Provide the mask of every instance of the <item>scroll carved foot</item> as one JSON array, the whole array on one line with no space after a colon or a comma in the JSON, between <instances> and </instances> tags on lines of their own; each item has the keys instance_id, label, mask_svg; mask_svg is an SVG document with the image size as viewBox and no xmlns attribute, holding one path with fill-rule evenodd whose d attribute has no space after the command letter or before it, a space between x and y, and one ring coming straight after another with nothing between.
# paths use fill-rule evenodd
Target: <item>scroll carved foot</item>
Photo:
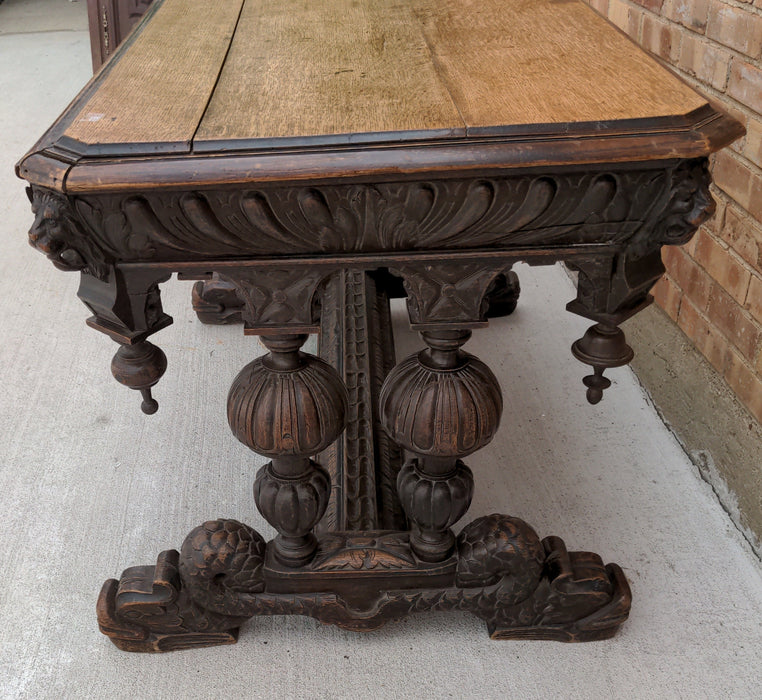
<instances>
[{"instance_id":1,"label":"scroll carved foot","mask_svg":"<svg viewBox=\"0 0 762 700\"><path fill-rule=\"evenodd\" d=\"M631 601L629 586L620 568L615 564L604 565L599 555L588 552L568 552L562 539L553 536L540 539L531 527L517 518L494 514L476 520L463 529L458 540L458 566L456 582L466 598L478 590L475 599L471 598L469 610L486 621L492 639L544 639L560 641L592 641L611 637L628 617Z\"/></svg>"},{"instance_id":2,"label":"scroll carved foot","mask_svg":"<svg viewBox=\"0 0 762 700\"><path fill-rule=\"evenodd\" d=\"M237 640L238 626L252 615L250 597L265 586L262 574L265 544L260 535L247 526L232 520L208 521L195 529L186 538L180 553L170 550L160 553L156 566L139 566L126 569L118 582L112 579L105 582L98 601L97 610L100 629L116 646L125 651L156 652L233 643Z\"/></svg>"},{"instance_id":3,"label":"scroll carved foot","mask_svg":"<svg viewBox=\"0 0 762 700\"><path fill-rule=\"evenodd\" d=\"M214 325L223 325L243 323L242 309L243 303L237 294L235 285L228 281L214 278L206 281L199 281L194 284L192 292L192 306L200 321L205 324Z\"/></svg>"}]
</instances>

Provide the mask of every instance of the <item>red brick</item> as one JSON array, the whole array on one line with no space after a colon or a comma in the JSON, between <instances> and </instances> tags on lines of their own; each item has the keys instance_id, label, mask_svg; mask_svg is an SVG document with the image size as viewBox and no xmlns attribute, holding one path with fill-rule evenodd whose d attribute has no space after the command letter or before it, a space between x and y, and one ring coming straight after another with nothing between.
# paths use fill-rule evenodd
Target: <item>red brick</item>
<instances>
[{"instance_id":1,"label":"red brick","mask_svg":"<svg viewBox=\"0 0 762 700\"><path fill-rule=\"evenodd\" d=\"M724 223L725 212L728 200L721 191L712 184L709 189L716 204L716 212L700 227L715 234L721 230Z\"/></svg>"},{"instance_id":2,"label":"red brick","mask_svg":"<svg viewBox=\"0 0 762 700\"><path fill-rule=\"evenodd\" d=\"M715 284L712 289L707 310L707 317L738 349L744 357L751 361L755 358L762 332L759 327L745 310L726 292L719 285Z\"/></svg>"},{"instance_id":3,"label":"red brick","mask_svg":"<svg viewBox=\"0 0 762 700\"><path fill-rule=\"evenodd\" d=\"M743 304L748 290L751 274L734 256L730 251L719 244L714 238L704 231L698 233L699 238L695 252L695 259L739 304Z\"/></svg>"},{"instance_id":4,"label":"red brick","mask_svg":"<svg viewBox=\"0 0 762 700\"><path fill-rule=\"evenodd\" d=\"M749 205L747 209L755 220L762 222L762 177L754 174L751 181Z\"/></svg>"},{"instance_id":5,"label":"red brick","mask_svg":"<svg viewBox=\"0 0 762 700\"><path fill-rule=\"evenodd\" d=\"M755 319L762 323L762 278L757 276L752 276L751 283L750 283L745 305Z\"/></svg>"},{"instance_id":6,"label":"red brick","mask_svg":"<svg viewBox=\"0 0 762 700\"><path fill-rule=\"evenodd\" d=\"M689 241L689 242L682 246L681 247L682 250L692 257L694 255L697 242L695 234Z\"/></svg>"},{"instance_id":7,"label":"red brick","mask_svg":"<svg viewBox=\"0 0 762 700\"><path fill-rule=\"evenodd\" d=\"M651 291L655 299L655 303L667 313L673 321L677 321L682 294L679 288L668 277L664 276L656 284Z\"/></svg>"},{"instance_id":8,"label":"red brick","mask_svg":"<svg viewBox=\"0 0 762 700\"><path fill-rule=\"evenodd\" d=\"M684 250L674 247L665 247L663 251L665 266L670 277L680 288L683 292L699 310L705 311L708 305L713 283L709 276ZM669 250L670 254L665 255Z\"/></svg>"},{"instance_id":9,"label":"red brick","mask_svg":"<svg viewBox=\"0 0 762 700\"><path fill-rule=\"evenodd\" d=\"M751 12L747 9L727 4L718 0L712 0L710 7L706 29L706 36L747 55L753 58L758 57L762 51L762 17Z\"/></svg>"},{"instance_id":10,"label":"red brick","mask_svg":"<svg viewBox=\"0 0 762 700\"><path fill-rule=\"evenodd\" d=\"M680 255L682 248L675 246L664 246L661 250L662 261L668 273L677 265L677 259Z\"/></svg>"},{"instance_id":11,"label":"red brick","mask_svg":"<svg viewBox=\"0 0 762 700\"><path fill-rule=\"evenodd\" d=\"M723 191L748 211L752 209L752 193L754 189L754 174L748 165L739 160L734 154L725 150L716 154L713 175L715 184Z\"/></svg>"},{"instance_id":12,"label":"red brick","mask_svg":"<svg viewBox=\"0 0 762 700\"><path fill-rule=\"evenodd\" d=\"M641 42L641 31L642 19L646 14L645 12L637 8L630 8L630 17L627 32L634 40Z\"/></svg>"},{"instance_id":13,"label":"red brick","mask_svg":"<svg viewBox=\"0 0 762 700\"><path fill-rule=\"evenodd\" d=\"M664 16L699 33L703 33L706 28L709 5L709 0L675 0L664 7Z\"/></svg>"},{"instance_id":14,"label":"red brick","mask_svg":"<svg viewBox=\"0 0 762 700\"><path fill-rule=\"evenodd\" d=\"M645 49L662 58L667 59L676 60L680 50L680 31L673 25L667 22L655 19L653 16L645 14L643 18L641 44Z\"/></svg>"},{"instance_id":15,"label":"red brick","mask_svg":"<svg viewBox=\"0 0 762 700\"><path fill-rule=\"evenodd\" d=\"M726 212L724 224L721 230L721 238L737 252L741 258L753 267L762 270L762 228L749 216L734 207L728 206Z\"/></svg>"},{"instance_id":16,"label":"red brick","mask_svg":"<svg viewBox=\"0 0 762 700\"><path fill-rule=\"evenodd\" d=\"M747 133L745 139L739 141L743 155L755 164L762 167L762 121L757 118L749 118L746 122Z\"/></svg>"},{"instance_id":17,"label":"red brick","mask_svg":"<svg viewBox=\"0 0 762 700\"><path fill-rule=\"evenodd\" d=\"M587 0L588 4L594 9L601 14L605 16L607 15L609 0Z\"/></svg>"},{"instance_id":18,"label":"red brick","mask_svg":"<svg viewBox=\"0 0 762 700\"><path fill-rule=\"evenodd\" d=\"M750 115L737 108L733 110L734 103L729 100L725 100L722 108L729 108L728 110L733 118L737 119L747 131L744 135L734 141L730 144L729 148L735 152L744 155L747 147L748 129L748 124L750 120Z\"/></svg>"},{"instance_id":19,"label":"red brick","mask_svg":"<svg viewBox=\"0 0 762 700\"><path fill-rule=\"evenodd\" d=\"M693 37L686 33L682 40L679 57L678 66L718 90L723 90L727 83L729 67L732 56L730 52L699 37Z\"/></svg>"},{"instance_id":20,"label":"red brick","mask_svg":"<svg viewBox=\"0 0 762 700\"><path fill-rule=\"evenodd\" d=\"M736 59L732 63L727 93L732 97L758 113L762 113L762 70L749 63Z\"/></svg>"},{"instance_id":21,"label":"red brick","mask_svg":"<svg viewBox=\"0 0 762 700\"><path fill-rule=\"evenodd\" d=\"M729 343L698 311L694 305L687 299L683 299L679 313L678 324L685 334L691 339L702 354L720 373L724 372L729 351Z\"/></svg>"},{"instance_id":22,"label":"red brick","mask_svg":"<svg viewBox=\"0 0 762 700\"><path fill-rule=\"evenodd\" d=\"M646 9L658 14L661 11L664 0L631 0L632 2L645 8Z\"/></svg>"},{"instance_id":23,"label":"red brick","mask_svg":"<svg viewBox=\"0 0 762 700\"><path fill-rule=\"evenodd\" d=\"M758 421L762 421L762 380L745 361L741 356L731 350L729 354L728 361L724 374L725 379L739 399Z\"/></svg>"},{"instance_id":24,"label":"red brick","mask_svg":"<svg viewBox=\"0 0 762 700\"><path fill-rule=\"evenodd\" d=\"M631 31L631 7L622 0L610 0L608 11L608 19L631 36L637 36L637 33L633 34Z\"/></svg>"}]
</instances>

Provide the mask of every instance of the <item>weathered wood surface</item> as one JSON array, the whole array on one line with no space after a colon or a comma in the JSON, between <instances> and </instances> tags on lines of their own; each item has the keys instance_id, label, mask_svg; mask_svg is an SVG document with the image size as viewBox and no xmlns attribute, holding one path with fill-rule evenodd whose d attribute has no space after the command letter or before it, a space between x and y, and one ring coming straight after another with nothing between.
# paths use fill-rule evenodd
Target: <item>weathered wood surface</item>
<instances>
[{"instance_id":1,"label":"weathered wood surface","mask_svg":"<svg viewBox=\"0 0 762 700\"><path fill-rule=\"evenodd\" d=\"M125 52L95 79L98 87L81 106L65 132L66 137L88 144L122 144L173 143L176 150L187 150L213 90L233 34L243 0L167 0L143 27Z\"/></svg>"},{"instance_id":2,"label":"weathered wood surface","mask_svg":"<svg viewBox=\"0 0 762 700\"><path fill-rule=\"evenodd\" d=\"M160 143L160 150L188 150L191 140L206 151L229 141L269 144L274 140L296 140L291 144L399 140L505 133L529 126L677 118L706 106L708 102L652 59L581 2L549 0L418 0L396 5L380 0L336 0L330 3L306 3L301 0L232 0L212 2L165 0L106 74L97 79L99 87L78 107L64 136L88 145Z\"/></svg>"},{"instance_id":3,"label":"weathered wood surface","mask_svg":"<svg viewBox=\"0 0 762 700\"><path fill-rule=\"evenodd\" d=\"M506 126L576 123L657 118L685 114L706 105L706 100L669 72L585 4L575 0L416 0L414 13L430 48L440 78L447 87L470 133L502 133Z\"/></svg>"},{"instance_id":4,"label":"weathered wood surface","mask_svg":"<svg viewBox=\"0 0 762 700\"><path fill-rule=\"evenodd\" d=\"M390 3L377 0L333 0L329 2L306 3L301 0L258 0L246 2L220 80L198 131L196 142L224 139L306 138L340 134L384 138L405 132L425 132L428 137L464 135L464 124L438 73L413 10L416 4Z\"/></svg>"},{"instance_id":5,"label":"weathered wood surface","mask_svg":"<svg viewBox=\"0 0 762 700\"><path fill-rule=\"evenodd\" d=\"M223 139L251 140L353 134L353 138L388 138L393 134L404 137L496 133L518 125L616 121L685 115L707 102L582 3L541 0L416 0L403 4L390 4L376 0L340 0L330 3L304 3L299 0L247 0L218 88L198 131L196 142Z\"/></svg>"},{"instance_id":6,"label":"weathered wood surface","mask_svg":"<svg viewBox=\"0 0 762 700\"><path fill-rule=\"evenodd\" d=\"M380 0L339 0L312 4L295 0L156 0L144 19L108 63L17 166L18 175L36 185L71 194L167 188L176 189L334 179L364 180L452 176L455 171L490 175L513 169L702 158L730 143L744 133L742 126L672 75L579 0L443 0L416 0L396 4Z\"/></svg>"}]
</instances>

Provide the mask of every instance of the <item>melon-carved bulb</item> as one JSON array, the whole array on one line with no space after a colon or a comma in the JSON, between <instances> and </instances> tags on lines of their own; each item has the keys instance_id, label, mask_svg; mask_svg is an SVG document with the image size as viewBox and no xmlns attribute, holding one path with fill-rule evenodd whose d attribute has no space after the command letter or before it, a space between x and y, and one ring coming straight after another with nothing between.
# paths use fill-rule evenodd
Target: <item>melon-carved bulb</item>
<instances>
[{"instance_id":1,"label":"melon-carved bulb","mask_svg":"<svg viewBox=\"0 0 762 700\"><path fill-rule=\"evenodd\" d=\"M423 333L429 348L406 358L394 368L385 381L380 396L380 412L382 424L393 440L415 453L432 457L462 457L472 453L489 443L497 430L502 412L502 398L499 383L487 366L477 358L459 349L471 333L460 331L452 332Z\"/></svg>"},{"instance_id":2,"label":"melon-carved bulb","mask_svg":"<svg viewBox=\"0 0 762 700\"><path fill-rule=\"evenodd\" d=\"M344 428L348 402L347 393L342 380L334 368L321 359L297 350L307 337L300 335L263 338L271 353L246 365L234 380L228 398L228 421L235 436L252 450L271 457L290 456L306 457L321 452L337 439Z\"/></svg>"}]
</instances>

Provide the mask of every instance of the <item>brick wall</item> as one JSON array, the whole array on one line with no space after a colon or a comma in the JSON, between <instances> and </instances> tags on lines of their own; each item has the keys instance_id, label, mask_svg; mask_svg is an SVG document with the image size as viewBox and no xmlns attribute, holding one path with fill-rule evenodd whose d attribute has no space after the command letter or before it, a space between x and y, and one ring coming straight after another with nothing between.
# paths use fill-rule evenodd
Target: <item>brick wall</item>
<instances>
[{"instance_id":1,"label":"brick wall","mask_svg":"<svg viewBox=\"0 0 762 700\"><path fill-rule=\"evenodd\" d=\"M665 247L663 255L667 273L653 290L658 304L673 318L722 376L749 411L762 423L762 0L586 0L589 4L708 97L720 103L746 126L747 136L712 158L713 193L718 205L715 217L700 229L692 241L683 248Z\"/></svg>"}]
</instances>

